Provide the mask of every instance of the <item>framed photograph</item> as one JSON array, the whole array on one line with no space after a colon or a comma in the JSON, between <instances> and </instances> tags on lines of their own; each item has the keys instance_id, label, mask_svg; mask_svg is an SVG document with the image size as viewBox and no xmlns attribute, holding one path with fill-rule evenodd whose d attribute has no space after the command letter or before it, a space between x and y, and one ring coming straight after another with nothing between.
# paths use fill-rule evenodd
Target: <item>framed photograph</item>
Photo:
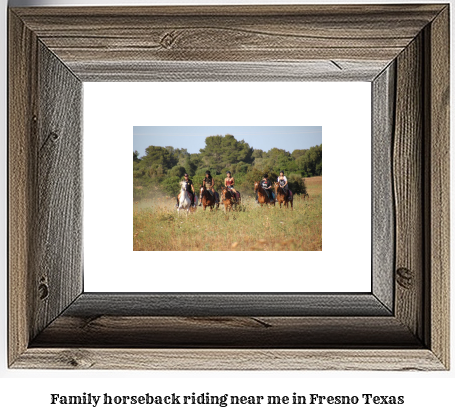
<instances>
[{"instance_id":1,"label":"framed photograph","mask_svg":"<svg viewBox=\"0 0 455 415\"><path fill-rule=\"evenodd\" d=\"M84 177L94 178L84 182L84 289L88 292L288 292L371 292L371 275L363 270L371 268L371 245L364 244L354 251L344 249L362 239L371 240L371 84L367 82L235 82L122 83L94 82L84 84ZM294 197L287 208L276 203L272 193L272 203L255 203L254 182L266 184L262 174L268 174L268 182L276 183L281 170ZM176 210L177 196L186 171L200 201L188 213ZM220 201L211 209L204 202L201 190L207 171L211 172ZM223 202L223 189L228 175L232 177L242 199L230 209ZM355 175L355 208L349 203L338 203L346 198L350 171L363 172ZM325 152L324 213L322 201L322 135L329 146ZM347 144L356 151L349 156L356 167L351 170L343 153ZM126 155L133 145L133 180ZM271 97L278 97L280 112L275 110ZM339 269L349 270L341 279ZM131 250L131 228L133 224L133 250ZM354 271L350 265L354 260L358 265ZM212 126L200 126L209 119ZM147 125L154 122L166 124L159 126ZM128 197L133 189L133 205ZM322 230L325 243L322 251ZM294 125L298 120L306 125Z\"/></svg>"},{"instance_id":2,"label":"framed photograph","mask_svg":"<svg viewBox=\"0 0 455 415\"><path fill-rule=\"evenodd\" d=\"M10 368L95 369L382 370L449 370L449 325L449 4L394 5L349 5L13 8L9 10L9 105L9 299L8 360ZM371 95L371 161L367 176L371 176L371 237L356 242L351 252L370 246L368 265L354 254L348 264L334 268L340 279L352 272L367 275L372 289L349 292L332 289L321 291L241 289L210 291L89 292L85 288L85 258L101 247L87 248L84 226L85 182L92 180L84 174L84 83L159 83L164 89L176 83L237 83L260 84L324 82L369 82ZM348 192L340 203L355 205L357 199ZM102 265L95 272L112 276ZM325 280L324 272L311 277ZM172 115L174 105L164 107ZM130 279L127 270L121 278Z\"/></svg>"}]
</instances>

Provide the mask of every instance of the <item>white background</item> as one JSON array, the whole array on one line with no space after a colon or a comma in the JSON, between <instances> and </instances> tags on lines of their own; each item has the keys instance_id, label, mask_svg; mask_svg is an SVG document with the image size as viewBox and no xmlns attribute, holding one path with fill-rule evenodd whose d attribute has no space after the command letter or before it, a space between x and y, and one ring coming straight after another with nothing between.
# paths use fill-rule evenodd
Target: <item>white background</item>
<instances>
[{"instance_id":1,"label":"white background","mask_svg":"<svg viewBox=\"0 0 455 415\"><path fill-rule=\"evenodd\" d=\"M0 92L1 148L0 155L2 167L0 185L3 201L0 205L2 219L0 225L2 234L0 256L3 271L0 288L2 311L0 345L0 376L8 379L0 379L0 409L4 414L19 413L38 413L73 414L97 413L104 414L123 413L179 413L180 408L164 408L160 409L145 407L129 408L128 412L123 408L62 408L49 405L49 393L80 394L84 392L117 394L150 393L161 394L174 392L181 393L201 392L240 394L291 394L295 392L330 394L358 394L367 393L405 395L406 405L384 407L380 405L373 407L359 406L283 407L279 409L267 406L234 408L211 408L197 407L197 413L263 413L358 414L383 414L385 409L390 414L419 414L428 413L447 414L453 412L453 391L455 387L454 371L440 373L392 372L320 372L290 371L272 372L216 371L212 372L190 371L142 372L90 371L56 371L6 370L6 173L6 2L2 0L1 14L3 33L0 37L1 53L3 63L0 67L1 75ZM95 4L92 1L50 0L18 0L9 2L15 5L47 5L51 4L72 5ZM123 4L119 0L98 0L96 4ZM157 2L135 0L136 4L152 4ZM180 1L171 4L197 3ZM452 318L451 333L455 332ZM329 1L311 3L339 3ZM451 220L453 235L455 222ZM288 4L298 2L286 0ZM385 3L380 0L375 3Z\"/></svg>"},{"instance_id":2,"label":"white background","mask_svg":"<svg viewBox=\"0 0 455 415\"><path fill-rule=\"evenodd\" d=\"M371 84L358 82L255 83L84 83L84 291L135 292L259 292L371 292L371 244L358 242L371 240ZM197 273L189 277L185 267L191 263L197 271L197 263L216 270L225 253L215 252L208 258L205 252L132 252L132 199L131 156L134 125L171 125L194 126L208 125L259 126L322 126L324 149L323 211L323 252L281 252L279 261L271 261L271 252L230 252L230 256L238 266L238 271L227 276ZM257 262L267 264L267 275L257 276ZM208 96L223 96L216 106L207 103ZM287 264L287 273L280 272L283 261Z\"/></svg>"}]
</instances>

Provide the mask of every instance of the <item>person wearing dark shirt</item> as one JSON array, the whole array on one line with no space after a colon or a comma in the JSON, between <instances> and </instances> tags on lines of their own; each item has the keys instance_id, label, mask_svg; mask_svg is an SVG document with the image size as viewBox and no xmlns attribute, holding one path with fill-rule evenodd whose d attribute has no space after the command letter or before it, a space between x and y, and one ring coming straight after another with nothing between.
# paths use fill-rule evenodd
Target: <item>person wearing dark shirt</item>
<instances>
[{"instance_id":1,"label":"person wearing dark shirt","mask_svg":"<svg viewBox=\"0 0 455 415\"><path fill-rule=\"evenodd\" d=\"M264 174L263 178L260 183L260 186L265 190L267 195L270 200L273 200L271 187L272 185L271 181L269 180L268 179L268 174ZM258 195L256 191L256 203L258 203Z\"/></svg>"},{"instance_id":2,"label":"person wearing dark shirt","mask_svg":"<svg viewBox=\"0 0 455 415\"><path fill-rule=\"evenodd\" d=\"M207 170L206 173L206 175L203 181L203 184L207 190L211 193L212 196L214 196L214 180L212 176L211 175L209 170Z\"/></svg>"},{"instance_id":3,"label":"person wearing dark shirt","mask_svg":"<svg viewBox=\"0 0 455 415\"><path fill-rule=\"evenodd\" d=\"M208 171L207 169L205 178L203 180L203 186L205 186L206 190L210 192L211 195L215 197L216 203L219 203L218 195L215 191L214 188L215 182L209 170ZM202 198L199 202L199 206L203 205L202 204Z\"/></svg>"}]
</instances>

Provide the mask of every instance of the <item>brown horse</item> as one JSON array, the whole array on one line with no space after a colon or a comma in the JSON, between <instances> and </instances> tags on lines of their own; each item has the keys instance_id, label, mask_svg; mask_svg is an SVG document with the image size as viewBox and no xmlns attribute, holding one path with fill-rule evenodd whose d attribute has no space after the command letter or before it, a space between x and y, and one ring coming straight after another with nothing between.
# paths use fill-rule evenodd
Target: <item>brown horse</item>
<instances>
[{"instance_id":1,"label":"brown horse","mask_svg":"<svg viewBox=\"0 0 455 415\"><path fill-rule=\"evenodd\" d=\"M286 208L288 208L288 204L290 201L292 211L293 209L293 196L292 191L290 197L287 197L285 192L278 182L274 184L276 197L276 201L280 204L280 209L283 202Z\"/></svg>"},{"instance_id":2,"label":"brown horse","mask_svg":"<svg viewBox=\"0 0 455 415\"><path fill-rule=\"evenodd\" d=\"M256 181L254 183L254 189L258 194L258 201L262 207L264 203L267 204L273 204L275 207L275 200L268 197L267 193L264 188L260 185L260 182Z\"/></svg>"},{"instance_id":3,"label":"brown horse","mask_svg":"<svg viewBox=\"0 0 455 415\"><path fill-rule=\"evenodd\" d=\"M204 212L205 211L207 206L209 206L211 211L212 210L215 205L217 210L219 207L219 198L217 192L214 192L214 195L210 194L212 193L206 189L205 185L200 186L200 200L203 207Z\"/></svg>"},{"instance_id":4,"label":"brown horse","mask_svg":"<svg viewBox=\"0 0 455 415\"><path fill-rule=\"evenodd\" d=\"M230 190L225 187L222 190L222 201L225 207L225 212L226 212L241 203L241 199L239 191L238 193L238 201L236 198L232 193Z\"/></svg>"},{"instance_id":5,"label":"brown horse","mask_svg":"<svg viewBox=\"0 0 455 415\"><path fill-rule=\"evenodd\" d=\"M241 203L241 196L240 192L236 191L233 191L233 190L226 187L223 187L222 189L222 198L221 202L224 202L224 200L226 192L223 192L223 190L225 190L226 189L229 194L233 197L233 202L235 202L239 204Z\"/></svg>"}]
</instances>

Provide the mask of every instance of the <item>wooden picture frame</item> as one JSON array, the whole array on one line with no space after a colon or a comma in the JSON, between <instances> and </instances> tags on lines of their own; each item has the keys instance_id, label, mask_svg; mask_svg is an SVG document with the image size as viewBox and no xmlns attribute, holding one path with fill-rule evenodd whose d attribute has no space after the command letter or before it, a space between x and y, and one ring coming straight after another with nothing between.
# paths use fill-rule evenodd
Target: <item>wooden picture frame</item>
<instances>
[{"instance_id":1,"label":"wooden picture frame","mask_svg":"<svg viewBox=\"0 0 455 415\"><path fill-rule=\"evenodd\" d=\"M9 367L14 368L83 369L236 369L449 370L449 4L418 4L412 5L336 5L258 6L15 8L9 10ZM372 292L352 294L240 294L119 294L85 293L83 287L82 200L82 81L282 81L337 80L371 82L373 107L372 208Z\"/></svg>"}]
</instances>

